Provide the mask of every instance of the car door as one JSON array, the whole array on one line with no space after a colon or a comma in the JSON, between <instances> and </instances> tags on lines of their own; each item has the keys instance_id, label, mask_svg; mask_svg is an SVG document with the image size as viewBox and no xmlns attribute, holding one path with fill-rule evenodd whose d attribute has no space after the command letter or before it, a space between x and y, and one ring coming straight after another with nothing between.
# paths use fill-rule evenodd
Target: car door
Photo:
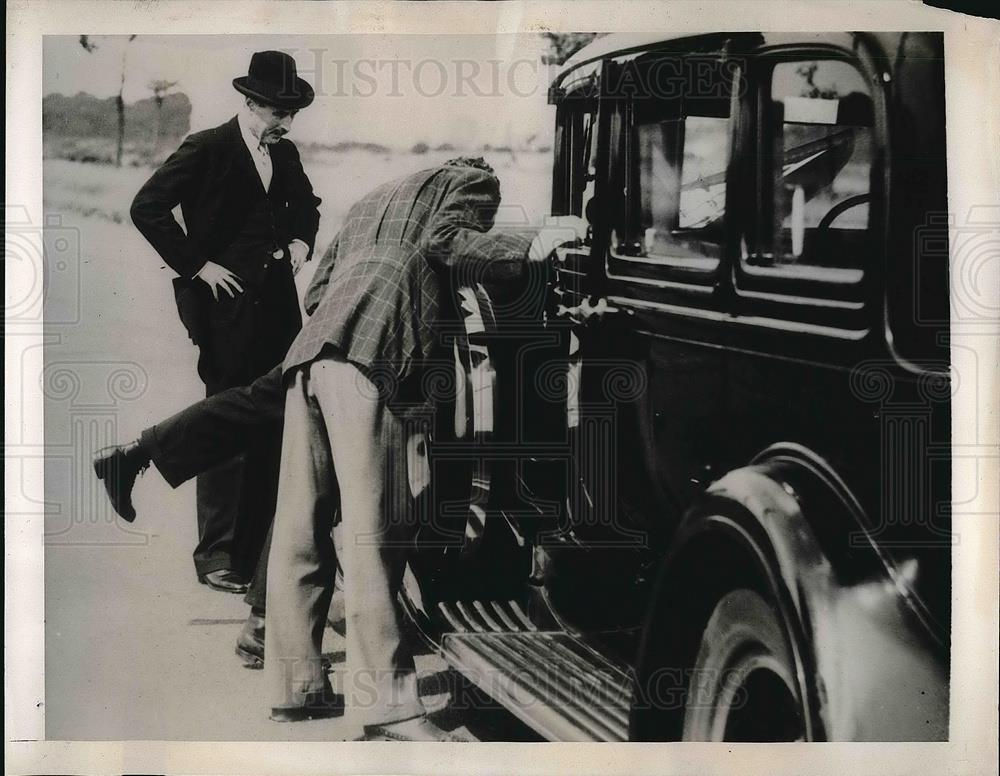
<instances>
[{"instance_id":1,"label":"car door","mask_svg":"<svg viewBox=\"0 0 1000 776\"><path fill-rule=\"evenodd\" d=\"M590 348L604 349L603 358L613 365L616 352L636 361L643 390L637 391L633 425L622 423L620 477L622 501L639 513L638 525L656 537L666 537L683 509L728 458L725 389L727 329L731 297L727 270L732 249L726 214L733 204L728 178L734 138L733 91L740 81L739 71L722 51L698 50L684 54L653 54L609 65L608 79L655 84L653 73L666 67L681 74L684 87L664 94L653 91L639 98L608 97L609 127L608 185L603 203L607 214L603 291L615 312L601 331L591 336Z\"/></svg>"},{"instance_id":2,"label":"car door","mask_svg":"<svg viewBox=\"0 0 1000 776\"><path fill-rule=\"evenodd\" d=\"M740 178L747 207L741 211L734 269L734 302L729 370L729 408L737 457L746 462L772 443L793 442L818 454L846 478L851 470L859 473L851 483L861 490L872 483L880 443L872 405L855 391L853 369L867 359L880 358L884 207L884 151L882 95L877 82L866 73L852 52L829 45L790 44L767 48L752 60L738 120L755 128L740 156Z\"/></svg>"},{"instance_id":3,"label":"car door","mask_svg":"<svg viewBox=\"0 0 1000 776\"><path fill-rule=\"evenodd\" d=\"M596 148L589 156L590 170L576 176L582 192L576 201L567 189L567 210L587 213L594 233L588 248L563 251L557 295L563 307L574 307L585 297L606 299L607 308L584 323L566 324L570 368L567 382L569 439L573 469L568 472L568 523L558 535L565 546L549 569L548 590L559 613L580 627L605 630L605 644L613 631L630 629L642 618L651 571L685 508L727 457L725 396L729 242L726 218L729 194L728 169L733 139L732 105L737 73L721 51L702 48L690 53L647 53L607 62L602 70ZM653 72L670 69L692 86L667 95L652 87L637 93L630 85L654 83Z\"/></svg>"}]
</instances>

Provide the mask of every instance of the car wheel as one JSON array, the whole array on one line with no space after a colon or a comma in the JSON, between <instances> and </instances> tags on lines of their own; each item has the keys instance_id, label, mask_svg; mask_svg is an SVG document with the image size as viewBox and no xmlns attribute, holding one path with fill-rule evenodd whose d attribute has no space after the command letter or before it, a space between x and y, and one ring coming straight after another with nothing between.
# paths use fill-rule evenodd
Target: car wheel
<instances>
[{"instance_id":1,"label":"car wheel","mask_svg":"<svg viewBox=\"0 0 1000 776\"><path fill-rule=\"evenodd\" d=\"M723 596L716 605L704 630L688 689L683 726L683 739L694 741L793 741L805 739L804 711L796 677L795 660L780 619L774 608L757 592L746 589L736 589Z\"/></svg>"}]
</instances>

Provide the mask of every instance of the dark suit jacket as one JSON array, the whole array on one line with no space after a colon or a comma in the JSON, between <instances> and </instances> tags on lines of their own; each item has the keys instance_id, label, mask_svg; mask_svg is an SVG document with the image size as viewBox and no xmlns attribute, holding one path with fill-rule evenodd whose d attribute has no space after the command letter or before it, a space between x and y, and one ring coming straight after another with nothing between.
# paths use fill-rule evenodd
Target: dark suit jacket
<instances>
[{"instance_id":1,"label":"dark suit jacket","mask_svg":"<svg viewBox=\"0 0 1000 776\"><path fill-rule=\"evenodd\" d=\"M262 357L280 360L299 327L298 302L287 259L276 264L270 260L269 245L255 254L227 250L242 232L249 213L266 212L273 222L275 248L283 248L294 239L300 239L312 249L319 223L319 198L314 195L294 144L284 139L269 147L273 172L269 192L265 192L235 116L223 125L190 135L142 187L132 203L132 221L169 266L181 276L173 280L178 312L193 341L202 348L201 372L236 374L241 371L242 352L256 340ZM237 273L246 292L233 301L225 296L215 303L206 285L199 280L191 280L209 259ZM245 309L261 299L267 304L272 325L262 334L247 329ZM217 356L235 362L214 368L208 361L219 360L205 350L214 339L234 345L214 349ZM186 233L171 212L180 204Z\"/></svg>"},{"instance_id":2,"label":"dark suit jacket","mask_svg":"<svg viewBox=\"0 0 1000 776\"><path fill-rule=\"evenodd\" d=\"M264 190L250 154L242 138L236 116L223 125L190 135L142 187L134 199L131 209L133 222L168 265L183 277L193 277L209 259L221 263L219 258L240 232L255 198L263 196ZM283 139L270 147L273 175L269 193L279 247L284 247L293 239L299 238L312 248L319 223L319 199L313 193L311 185L303 170L296 147L291 141ZM248 267L230 267L249 283L259 280L259 270ZM180 226L171 212L179 203L187 233Z\"/></svg>"},{"instance_id":3,"label":"dark suit jacket","mask_svg":"<svg viewBox=\"0 0 1000 776\"><path fill-rule=\"evenodd\" d=\"M443 275L447 275L451 285L467 285L480 281L520 278L525 272L525 259L532 235L489 234L501 196L497 178L475 168L444 166L425 170L379 187L353 205L339 234L324 255L305 297L306 309L310 316L284 359L285 372L315 360L325 348L332 347L387 389L397 386L418 371L435 350L438 340Z\"/></svg>"}]
</instances>

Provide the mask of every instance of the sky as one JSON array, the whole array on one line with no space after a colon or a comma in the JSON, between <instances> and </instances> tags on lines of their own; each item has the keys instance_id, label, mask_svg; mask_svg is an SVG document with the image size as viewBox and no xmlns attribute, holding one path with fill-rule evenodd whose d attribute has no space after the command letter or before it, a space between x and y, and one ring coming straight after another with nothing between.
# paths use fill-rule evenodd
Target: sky
<instances>
[{"instance_id":1,"label":"sky","mask_svg":"<svg viewBox=\"0 0 1000 776\"><path fill-rule=\"evenodd\" d=\"M43 94L87 92L101 98L117 94L124 55L126 64L125 103L152 96L147 83L158 78L171 81L192 100L192 131L214 126L234 115L241 99L230 83L234 77L245 75L253 51L278 48L294 55L300 75L313 84L318 96L311 107L297 115L291 137L302 142L368 141L406 150L421 141L433 146L445 142L458 146L550 144L555 109L546 104L547 85L557 70L540 62L545 43L539 35L370 35L263 36L259 35L139 36L129 43L126 36L91 36L98 49L89 53L80 46L77 36L46 36L43 46Z\"/></svg>"}]
</instances>

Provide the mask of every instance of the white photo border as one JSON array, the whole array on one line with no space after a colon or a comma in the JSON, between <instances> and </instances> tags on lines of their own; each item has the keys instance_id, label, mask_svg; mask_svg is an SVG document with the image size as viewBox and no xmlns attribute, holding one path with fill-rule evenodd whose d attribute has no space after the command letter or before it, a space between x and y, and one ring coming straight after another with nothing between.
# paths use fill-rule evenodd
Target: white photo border
<instances>
[{"instance_id":1,"label":"white photo border","mask_svg":"<svg viewBox=\"0 0 1000 776\"><path fill-rule=\"evenodd\" d=\"M456 744L121 742L64 742L44 740L43 513L6 521L5 670L6 769L8 773L372 773L686 773L979 774L997 771L998 557L998 473L956 454L952 467L955 483L979 479L972 511L985 517L965 526L954 555L951 731L949 743L779 745L627 744ZM24 207L36 224L42 221L41 81L43 35L205 33L332 34L495 34L546 31L638 31L660 28L673 34L711 30L942 30L945 37L949 199L952 214L1000 203L1000 23L925 7L910 0L868 2L743 0L583 2L266 2L246 0L99 2L79 0L15 0L7 4L7 84L6 205ZM17 394L24 374L41 374L42 328L5 327L6 439L41 440L42 396ZM974 439L964 438L966 425L955 423L954 447L996 452L1000 392L996 369L980 375L971 397L961 391L954 401L955 418L977 410L981 424ZM38 456L5 461L8 486L13 476L31 492L41 492L43 445L39 442ZM997 336L973 336L960 326L953 330L955 347L972 348L980 364L998 365ZM33 280L23 268L5 261L8 300Z\"/></svg>"}]
</instances>

